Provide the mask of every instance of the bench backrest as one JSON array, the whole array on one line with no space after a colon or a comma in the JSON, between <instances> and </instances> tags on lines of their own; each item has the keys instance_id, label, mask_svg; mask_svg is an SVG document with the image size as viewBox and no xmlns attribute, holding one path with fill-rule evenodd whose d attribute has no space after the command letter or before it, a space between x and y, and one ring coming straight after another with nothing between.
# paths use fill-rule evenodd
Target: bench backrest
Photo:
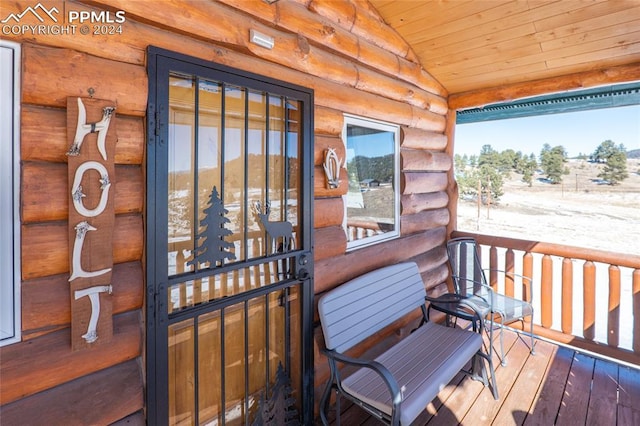
<instances>
[{"instance_id":1,"label":"bench backrest","mask_svg":"<svg viewBox=\"0 0 640 426\"><path fill-rule=\"evenodd\" d=\"M423 282L416 263L406 262L375 270L353 279L323 295L318 302L319 315L327 349L343 352L415 309L425 304L426 293Z\"/></svg>"}]
</instances>

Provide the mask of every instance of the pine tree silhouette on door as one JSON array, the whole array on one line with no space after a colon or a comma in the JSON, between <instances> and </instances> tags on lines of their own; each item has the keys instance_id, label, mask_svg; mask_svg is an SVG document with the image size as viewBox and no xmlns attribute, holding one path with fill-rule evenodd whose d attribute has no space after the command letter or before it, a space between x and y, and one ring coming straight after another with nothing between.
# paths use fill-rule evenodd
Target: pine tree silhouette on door
<instances>
[{"instance_id":1,"label":"pine tree silhouette on door","mask_svg":"<svg viewBox=\"0 0 640 426\"><path fill-rule=\"evenodd\" d=\"M204 229L197 234L197 240L199 244L194 252L194 258L187 263L187 266L210 262L210 267L217 266L223 264L225 259L232 260L236 259L235 254L228 250L234 249L234 244L225 240L225 237L232 235L232 231L225 228L225 224L230 223L230 220L225 216L229 211L224 206L216 187L214 186L209 197L208 207L203 210L205 216L199 223L200 227Z\"/></svg>"}]
</instances>

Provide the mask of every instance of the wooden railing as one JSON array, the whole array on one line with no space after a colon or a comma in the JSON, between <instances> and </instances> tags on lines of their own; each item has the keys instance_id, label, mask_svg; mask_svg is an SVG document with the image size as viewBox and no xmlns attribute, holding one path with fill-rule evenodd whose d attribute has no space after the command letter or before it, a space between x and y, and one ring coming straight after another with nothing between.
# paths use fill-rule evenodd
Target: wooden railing
<instances>
[{"instance_id":1,"label":"wooden railing","mask_svg":"<svg viewBox=\"0 0 640 426\"><path fill-rule=\"evenodd\" d=\"M269 260L239 269L234 269L227 273L212 274L208 277L194 280L186 276L185 281L169 289L169 313L178 310L223 297L230 296L252 289L276 283L286 278L285 270L289 270L288 265L294 260L285 258L278 260ZM193 259L192 253L194 242L186 236L182 241L173 242L169 243L169 275L173 276L192 271L194 266L188 266L187 262ZM246 240L247 248L250 258L254 259L273 254L277 248L275 243L270 239L266 239L263 231L252 231L247 233ZM233 253L240 253L241 236L234 235L224 240L234 244Z\"/></svg>"},{"instance_id":2,"label":"wooden railing","mask_svg":"<svg viewBox=\"0 0 640 426\"><path fill-rule=\"evenodd\" d=\"M347 223L347 229L348 241L353 241L391 231L393 228L392 224L359 220L349 220Z\"/></svg>"},{"instance_id":3,"label":"wooden railing","mask_svg":"<svg viewBox=\"0 0 640 426\"><path fill-rule=\"evenodd\" d=\"M481 256L484 268L506 271L502 273L491 272L487 278L497 291L531 300L536 310L534 319L535 333L554 340L635 364L640 365L640 256L635 254L625 254L540 242L454 231L452 237L474 237L482 248ZM512 274L519 274L533 278L532 294L526 294L513 284L518 282Z\"/></svg>"}]
</instances>

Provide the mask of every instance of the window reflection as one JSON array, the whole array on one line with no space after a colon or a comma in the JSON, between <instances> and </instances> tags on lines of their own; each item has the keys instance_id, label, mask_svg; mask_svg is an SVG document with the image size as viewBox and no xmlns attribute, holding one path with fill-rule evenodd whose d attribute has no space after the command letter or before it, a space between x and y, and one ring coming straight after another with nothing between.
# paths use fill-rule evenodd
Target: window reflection
<instances>
[{"instance_id":1,"label":"window reflection","mask_svg":"<svg viewBox=\"0 0 640 426\"><path fill-rule=\"evenodd\" d=\"M346 197L346 224L349 248L357 247L399 236L399 171L398 148L398 126L346 116L345 120L346 164L348 179L348 191Z\"/></svg>"}]
</instances>

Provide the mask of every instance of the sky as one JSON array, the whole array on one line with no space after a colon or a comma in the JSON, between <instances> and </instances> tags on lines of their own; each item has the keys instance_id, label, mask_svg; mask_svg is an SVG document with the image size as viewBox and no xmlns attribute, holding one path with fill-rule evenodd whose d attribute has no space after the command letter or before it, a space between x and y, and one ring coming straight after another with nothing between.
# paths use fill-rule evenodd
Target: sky
<instances>
[{"instance_id":1,"label":"sky","mask_svg":"<svg viewBox=\"0 0 640 426\"><path fill-rule=\"evenodd\" d=\"M533 153L538 157L543 145L547 143L552 147L562 144L570 157L575 157L581 153L589 155L605 140L610 139L617 145L622 143L627 150L640 149L640 105L529 117L464 124L457 124L455 131L455 154L479 155L482 146L488 144L499 152L509 148L527 155Z\"/></svg>"}]
</instances>

